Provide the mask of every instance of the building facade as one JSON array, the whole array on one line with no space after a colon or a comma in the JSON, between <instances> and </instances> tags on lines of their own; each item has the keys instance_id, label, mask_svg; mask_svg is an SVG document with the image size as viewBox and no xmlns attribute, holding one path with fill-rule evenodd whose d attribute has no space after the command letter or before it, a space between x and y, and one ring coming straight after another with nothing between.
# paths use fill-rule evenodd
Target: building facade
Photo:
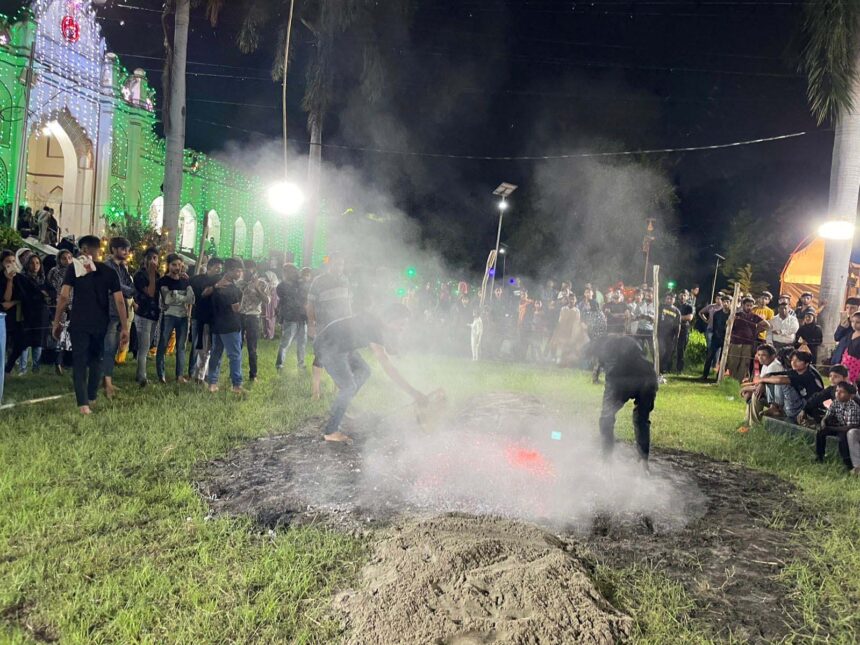
<instances>
[{"instance_id":1,"label":"building facade","mask_svg":"<svg viewBox=\"0 0 860 645\"><path fill-rule=\"evenodd\" d=\"M0 197L7 213L17 204L30 206L34 211L45 205L53 206L63 234L103 233L111 223L130 214L160 229L163 222L162 189L166 143L156 135L155 93L142 70L128 71L114 54L108 52L90 0L36 0L15 16L0 16ZM324 218L318 219L314 256L309 263L302 258L303 216L285 217L272 210L266 202L264 186L258 178L245 175L204 154L186 149L177 247L190 252L199 252L204 216L209 215L209 239L213 240L220 256L267 258L290 252L298 265L319 265L325 245Z\"/></svg>"}]
</instances>

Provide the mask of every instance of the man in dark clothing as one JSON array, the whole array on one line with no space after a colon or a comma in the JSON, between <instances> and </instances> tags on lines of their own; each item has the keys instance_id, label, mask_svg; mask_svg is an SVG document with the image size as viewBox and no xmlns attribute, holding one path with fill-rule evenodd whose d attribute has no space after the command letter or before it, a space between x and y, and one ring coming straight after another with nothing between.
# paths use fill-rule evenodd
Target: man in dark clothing
<instances>
[{"instance_id":1,"label":"man in dark clothing","mask_svg":"<svg viewBox=\"0 0 860 645\"><path fill-rule=\"evenodd\" d=\"M206 272L193 276L189 282L196 298L192 311L191 334L192 346L188 369L188 378L196 378L198 383L202 383L205 379L207 371L212 338L211 327L213 312L211 296L217 283L220 279L223 266L223 260L212 256L207 263Z\"/></svg>"},{"instance_id":2,"label":"man in dark clothing","mask_svg":"<svg viewBox=\"0 0 860 645\"><path fill-rule=\"evenodd\" d=\"M242 350L242 320L239 312L243 294L237 285L242 279L244 266L240 258L229 258L224 265L224 275L215 285L211 296L212 304L212 326L213 342L208 375L209 391L213 393L218 391L218 384L222 354L226 352L229 360L232 391L238 394L244 394L241 368Z\"/></svg>"},{"instance_id":3,"label":"man in dark clothing","mask_svg":"<svg viewBox=\"0 0 860 645\"><path fill-rule=\"evenodd\" d=\"M690 332L695 312L694 306L689 301L689 296L686 291L679 294L677 307L680 313L680 327L676 351L676 372L683 373L685 366L685 354L689 339Z\"/></svg>"},{"instance_id":4,"label":"man in dark clothing","mask_svg":"<svg viewBox=\"0 0 860 645\"><path fill-rule=\"evenodd\" d=\"M634 339L628 336L603 337L588 344L585 349L586 356L596 358L605 366L606 378L602 408L599 424L604 455L608 456L612 453L615 441L614 429L616 415L629 399L634 401L633 416L633 424L639 457L646 462L650 451L650 414L653 409L658 388L658 383L653 364L645 358L642 348Z\"/></svg>"},{"instance_id":5,"label":"man in dark clothing","mask_svg":"<svg viewBox=\"0 0 860 645\"><path fill-rule=\"evenodd\" d=\"M704 367L702 379L708 380L711 369L719 354L724 345L725 338L728 320L731 313L731 300L727 295L721 295L718 299L722 307L711 314L711 335Z\"/></svg>"},{"instance_id":6,"label":"man in dark clothing","mask_svg":"<svg viewBox=\"0 0 860 645\"><path fill-rule=\"evenodd\" d=\"M837 327L834 333L834 339L837 343L830 361L833 365L841 363L843 355L851 339L853 332L850 321L852 315L860 309L860 298L854 297L846 298L845 309L842 313L840 323Z\"/></svg>"},{"instance_id":7,"label":"man in dark clothing","mask_svg":"<svg viewBox=\"0 0 860 645\"><path fill-rule=\"evenodd\" d=\"M609 298L609 302L605 304L603 310L606 317L607 331L608 334L625 334L627 325L629 312L629 308L623 300L623 293L619 290L612 292Z\"/></svg>"},{"instance_id":8,"label":"man in dark clothing","mask_svg":"<svg viewBox=\"0 0 860 645\"><path fill-rule=\"evenodd\" d=\"M307 336L312 339L326 326L334 320L350 316L352 312L349 282L344 273L344 258L338 254L330 253L326 271L318 276L311 282L308 293L306 309L307 315ZM315 355L313 366L312 383L312 395L314 399L319 399L322 373L322 367Z\"/></svg>"},{"instance_id":9,"label":"man in dark clothing","mask_svg":"<svg viewBox=\"0 0 860 645\"><path fill-rule=\"evenodd\" d=\"M658 331L660 358L659 365L661 375L672 370L672 357L677 345L681 327L681 312L674 306L675 296L671 293L667 293L664 297L664 303L658 314Z\"/></svg>"},{"instance_id":10,"label":"man in dark clothing","mask_svg":"<svg viewBox=\"0 0 860 645\"><path fill-rule=\"evenodd\" d=\"M287 349L295 340L296 344L297 367L301 371L306 371L305 352L307 336L307 320L306 305L309 282L302 278L295 264L286 264L283 268L283 279L278 285L276 289L278 300L278 319L282 327L282 334L276 359L276 368L279 373L282 369Z\"/></svg>"},{"instance_id":11,"label":"man in dark clothing","mask_svg":"<svg viewBox=\"0 0 860 645\"><path fill-rule=\"evenodd\" d=\"M392 343L405 327L410 317L410 312L404 305L396 304L387 308L381 318L366 312L333 321L316 336L314 350L322 365L338 387L338 393L331 406L330 417L324 429L324 439L329 442L352 441L349 437L338 429L350 403L370 375L370 369L357 350L369 347L386 373L397 386L412 397L419 404L426 404L427 397L409 384L392 364L386 351L386 345Z\"/></svg>"},{"instance_id":12,"label":"man in dark clothing","mask_svg":"<svg viewBox=\"0 0 860 645\"><path fill-rule=\"evenodd\" d=\"M769 323L752 311L755 303L753 299L746 296L742 301L741 311L736 312L732 329L726 364L726 368L730 375L737 380L742 382L749 376L752 366L754 351L757 345L760 332L769 328Z\"/></svg>"},{"instance_id":13,"label":"man in dark clothing","mask_svg":"<svg viewBox=\"0 0 860 645\"><path fill-rule=\"evenodd\" d=\"M94 236L84 236L79 242L82 256L68 266L59 298L53 323L53 335L58 341L62 330L62 318L73 292L75 306L71 309L69 329L72 344L74 388L79 409L82 414L92 413L90 405L97 397L104 354L104 344L110 317L110 301L116 308L120 322L119 343L128 342L127 312L117 272L96 260L100 251L100 239Z\"/></svg>"},{"instance_id":14,"label":"man in dark clothing","mask_svg":"<svg viewBox=\"0 0 860 645\"><path fill-rule=\"evenodd\" d=\"M117 351L124 344L118 339L121 331L119 309L124 309L126 316L122 319L127 321L128 306L125 302L133 299L136 291L133 280L127 268L127 263L131 250L131 243L125 237L113 237L109 243L110 257L105 260L105 266L115 271L119 280L123 301L121 307L118 301L110 301L110 318L105 338L103 371L105 394L110 399L114 394L114 388L112 380Z\"/></svg>"},{"instance_id":15,"label":"man in dark clothing","mask_svg":"<svg viewBox=\"0 0 860 645\"><path fill-rule=\"evenodd\" d=\"M136 291L135 300L136 309L134 322L137 338L137 369L136 380L141 387L145 387L147 383L146 362L160 315L159 298L156 283L160 277L158 272L159 256L157 249L151 247L146 250L141 268L135 274L133 280Z\"/></svg>"}]
</instances>

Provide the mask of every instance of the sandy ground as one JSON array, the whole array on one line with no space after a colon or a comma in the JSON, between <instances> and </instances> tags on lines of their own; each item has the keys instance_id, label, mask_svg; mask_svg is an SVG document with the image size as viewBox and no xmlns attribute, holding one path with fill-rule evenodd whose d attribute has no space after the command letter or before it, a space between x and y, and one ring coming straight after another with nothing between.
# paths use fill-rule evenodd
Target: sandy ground
<instances>
[{"instance_id":1,"label":"sandy ground","mask_svg":"<svg viewBox=\"0 0 860 645\"><path fill-rule=\"evenodd\" d=\"M499 392L450 412L447 421L456 420L458 444L448 445L441 431L420 439L418 454L411 439L399 446L385 430L415 423L407 417L383 419L368 417L348 422L345 429L357 438L353 445L323 443L317 419L293 433L262 438L198 469L198 486L215 514L249 514L266 527L275 528L311 522L372 538L374 555L357 589L337 600L354 643L438 642L449 643L615 642L623 639L630 626L588 580L588 571L597 560L613 567L647 563L681 584L696 602L694 613L719 638L731 634L746 642L772 642L784 635L793 609L785 587L775 579L782 567L798 553L791 529L803 515L790 485L775 477L692 453L657 451L652 455L650 476L638 471L634 461L625 462L624 476L593 472L568 475L542 458L559 445L548 438L557 428L539 401L533 398ZM520 445L531 435L531 442L512 463L510 449L494 450L499 446ZM588 487L605 487L613 505L601 505L601 495L583 490ZM480 475L478 481L457 479L465 464ZM411 638L398 638L412 624ZM560 522L568 511L576 521ZM545 635L565 634L559 641Z\"/></svg>"}]
</instances>

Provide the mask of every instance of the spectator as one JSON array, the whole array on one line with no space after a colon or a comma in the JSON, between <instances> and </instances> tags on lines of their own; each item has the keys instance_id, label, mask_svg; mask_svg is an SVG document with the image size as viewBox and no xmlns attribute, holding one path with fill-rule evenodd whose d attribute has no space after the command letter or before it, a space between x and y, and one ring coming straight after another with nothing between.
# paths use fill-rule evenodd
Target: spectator
<instances>
[{"instance_id":1,"label":"spectator","mask_svg":"<svg viewBox=\"0 0 860 645\"><path fill-rule=\"evenodd\" d=\"M628 307L623 301L623 294L619 291L613 290L610 295L609 300L604 306L603 310L607 323L607 333L611 334L620 335L625 334L627 325L629 313Z\"/></svg>"},{"instance_id":2,"label":"spectator","mask_svg":"<svg viewBox=\"0 0 860 645\"><path fill-rule=\"evenodd\" d=\"M731 314L731 300L726 294L721 294L718 298L720 302L721 308L709 315L709 325L711 329L711 335L708 345L708 349L704 367L702 379L707 381L712 367L716 361L719 370L719 357L725 342L728 321Z\"/></svg>"},{"instance_id":3,"label":"spectator","mask_svg":"<svg viewBox=\"0 0 860 645\"><path fill-rule=\"evenodd\" d=\"M856 382L860 376L860 312L855 312L851 317L852 332L842 357L842 363L849 369L849 382Z\"/></svg>"},{"instance_id":4,"label":"spectator","mask_svg":"<svg viewBox=\"0 0 860 645\"><path fill-rule=\"evenodd\" d=\"M847 438L847 434L850 429L860 427L860 406L855 399L858 390L855 385L846 381L840 381L835 388L835 398L827 412L816 435L815 449L817 463L823 463L826 449L826 441L829 436L837 436L839 443L839 451L845 465L850 471L852 464Z\"/></svg>"},{"instance_id":5,"label":"spectator","mask_svg":"<svg viewBox=\"0 0 860 645\"><path fill-rule=\"evenodd\" d=\"M769 304L772 299L772 294L765 290L760 297L756 300L756 305L753 309L753 313L757 315L761 318L769 322L775 315L774 311L769 306ZM764 342L767 336L767 330L763 330L759 332L758 339L760 342Z\"/></svg>"},{"instance_id":6,"label":"spectator","mask_svg":"<svg viewBox=\"0 0 860 645\"><path fill-rule=\"evenodd\" d=\"M212 341L212 333L211 328L213 312L211 297L215 286L220 280L223 266L223 260L212 256L207 263L206 272L193 276L190 280L190 285L194 293L194 304L192 309L191 332L192 345L188 376L195 379L199 383L203 383L207 373Z\"/></svg>"},{"instance_id":7,"label":"spectator","mask_svg":"<svg viewBox=\"0 0 860 645\"><path fill-rule=\"evenodd\" d=\"M9 362L16 358L15 354L20 351L19 374L24 375L27 370L27 355L28 349L32 357L33 372L38 371L43 348L47 346L48 331L50 327L50 306L54 299L54 290L43 274L40 256L32 253L27 260L24 272L18 276L20 291L20 307L22 319L19 329L20 334L16 348L7 361L6 367L10 368Z\"/></svg>"},{"instance_id":8,"label":"spectator","mask_svg":"<svg viewBox=\"0 0 860 645\"><path fill-rule=\"evenodd\" d=\"M589 297L581 315L584 324L590 341L594 341L606 335L607 331L606 319L597 301ZM592 382L598 384L602 367L598 355L591 358ZM586 289L585 294L591 293L590 289Z\"/></svg>"},{"instance_id":9,"label":"spectator","mask_svg":"<svg viewBox=\"0 0 860 645\"><path fill-rule=\"evenodd\" d=\"M160 277L158 273L159 257L158 249L148 248L145 252L141 268L134 274L133 281L135 288L135 318L134 322L137 336L137 366L136 379L141 388L148 384L146 368L147 359L157 327L160 315L158 284Z\"/></svg>"},{"instance_id":10,"label":"spectator","mask_svg":"<svg viewBox=\"0 0 860 645\"><path fill-rule=\"evenodd\" d=\"M680 313L680 328L676 350L676 372L683 373L685 366L685 355L691 328L695 314L695 308L690 302L690 295L685 291L679 295L677 307Z\"/></svg>"},{"instance_id":11,"label":"spectator","mask_svg":"<svg viewBox=\"0 0 860 645\"><path fill-rule=\"evenodd\" d=\"M834 334L834 340L838 343L831 357L831 364L838 364L842 362L842 358L849 342L853 331L851 325L851 316L860 309L860 298L856 297L850 297L846 299L845 309L842 313L840 323L837 327Z\"/></svg>"},{"instance_id":12,"label":"spectator","mask_svg":"<svg viewBox=\"0 0 860 645\"><path fill-rule=\"evenodd\" d=\"M54 338L59 340L62 329L61 318L74 292L74 306L71 310L69 329L72 345L74 386L77 404L81 413L87 415L92 413L91 406L97 397L104 357L105 339L111 319L111 302L119 316L119 342L128 342L127 312L118 274L116 270L97 260L100 249L100 241L98 237L87 235L78 240L82 255L67 268L53 323Z\"/></svg>"},{"instance_id":13,"label":"spectator","mask_svg":"<svg viewBox=\"0 0 860 645\"><path fill-rule=\"evenodd\" d=\"M290 346L295 340L296 348L297 367L302 372L306 370L305 357L307 334L307 314L305 306L307 300L308 282L302 279L296 266L292 264L286 264L283 268L283 279L278 285L276 290L278 299L278 320L282 327L281 338L276 360L276 368L278 372L282 371L286 353Z\"/></svg>"},{"instance_id":14,"label":"spectator","mask_svg":"<svg viewBox=\"0 0 860 645\"><path fill-rule=\"evenodd\" d=\"M643 295L643 301L638 304L634 313L637 321L638 321L636 334L637 340L643 348L643 354L648 348L653 361L654 356L653 337L654 325L656 314L655 307L653 301L653 291L646 287L640 291Z\"/></svg>"},{"instance_id":15,"label":"spectator","mask_svg":"<svg viewBox=\"0 0 860 645\"><path fill-rule=\"evenodd\" d=\"M312 339L326 326L335 320L352 315L352 307L349 283L344 273L344 258L338 254L330 253L327 270L315 278L309 287L307 307L308 323L308 337ZM314 399L319 399L323 369L316 356L313 363L312 388L312 395ZM460 289L468 290L468 286L461 283Z\"/></svg>"},{"instance_id":16,"label":"spectator","mask_svg":"<svg viewBox=\"0 0 860 645\"><path fill-rule=\"evenodd\" d=\"M175 253L167 256L168 273L158 280L157 284L162 313L162 319L156 356L156 371L159 382L166 383L165 358L167 347L171 334L175 332L176 361L175 374L177 383L187 383L188 379L185 375L185 350L190 312L194 302L194 293L184 269L184 263L181 257Z\"/></svg>"},{"instance_id":17,"label":"spectator","mask_svg":"<svg viewBox=\"0 0 860 645\"><path fill-rule=\"evenodd\" d=\"M114 396L115 390L112 379L118 350L123 345L119 340L121 330L120 323L123 319L128 325L130 306L136 292L133 280L127 268L127 262L131 249L131 243L124 237L112 237L109 242L109 249L110 257L104 262L104 266L115 271L118 277L123 300L121 307L124 311L124 315L120 317L119 308L119 300L109 299L109 321L104 341L103 371L105 394L109 399ZM129 335L127 326L125 337L127 342Z\"/></svg>"},{"instance_id":18,"label":"spectator","mask_svg":"<svg viewBox=\"0 0 860 645\"><path fill-rule=\"evenodd\" d=\"M802 320L804 312L808 309L812 307L813 298L813 294L807 291L801 294L797 302L795 309L795 314L798 320Z\"/></svg>"},{"instance_id":19,"label":"spectator","mask_svg":"<svg viewBox=\"0 0 860 645\"><path fill-rule=\"evenodd\" d=\"M660 355L659 368L661 375L672 371L672 358L678 344L678 340L681 328L681 314L678 308L674 306L675 295L670 292L664 295L664 302L659 314L658 327L659 351Z\"/></svg>"},{"instance_id":20,"label":"spectator","mask_svg":"<svg viewBox=\"0 0 860 645\"><path fill-rule=\"evenodd\" d=\"M748 424L760 421L761 415L764 411L764 403L770 404L768 410L771 415L782 416L782 410L781 399L777 397L777 387L771 384L757 383L750 381L744 381L741 386L741 395L748 403L746 422ZM770 374L783 371L783 367L777 358L777 353L774 347L770 345L764 344L758 347L755 356L761 366L760 376L764 377Z\"/></svg>"},{"instance_id":21,"label":"spectator","mask_svg":"<svg viewBox=\"0 0 860 645\"><path fill-rule=\"evenodd\" d=\"M263 335L265 339L273 340L275 337L277 318L278 297L276 291L278 285L280 281L276 273L271 269L265 271L262 276L266 281L268 289L269 299L263 309Z\"/></svg>"},{"instance_id":22,"label":"spectator","mask_svg":"<svg viewBox=\"0 0 860 645\"><path fill-rule=\"evenodd\" d=\"M776 396L782 396L784 404L783 413L792 422L796 422L798 416L804 409L810 398L824 389L822 378L812 364L812 355L807 351L795 350L791 355L791 369L783 374L770 374L764 377L760 377L753 382L777 385L782 391Z\"/></svg>"},{"instance_id":23,"label":"spectator","mask_svg":"<svg viewBox=\"0 0 860 645\"><path fill-rule=\"evenodd\" d=\"M239 313L242 297L242 293L237 284L242 279L243 265L240 258L230 258L224 264L224 274L215 286L211 296L212 308L212 324L213 342L208 375L209 391L213 393L218 391L218 384L222 354L226 351L230 367L230 376L233 392L239 394L246 393L242 386L242 321Z\"/></svg>"},{"instance_id":24,"label":"spectator","mask_svg":"<svg viewBox=\"0 0 860 645\"><path fill-rule=\"evenodd\" d=\"M725 294L722 292L718 292L713 303L705 306L698 312L698 319L702 324L702 330L706 337L706 346L710 348L710 344L712 333L712 316L714 312L719 311L722 307L722 299Z\"/></svg>"},{"instance_id":25,"label":"spectator","mask_svg":"<svg viewBox=\"0 0 860 645\"><path fill-rule=\"evenodd\" d=\"M777 314L770 321L770 328L767 334L771 343L777 350L787 347L793 347L799 326L799 322L789 307L788 301L780 299L778 305Z\"/></svg>"},{"instance_id":26,"label":"spectator","mask_svg":"<svg viewBox=\"0 0 860 645\"><path fill-rule=\"evenodd\" d=\"M744 297L741 310L735 314L728 354L726 367L730 375L737 380L742 381L748 378L751 369L754 349L759 331L769 328L769 324L765 320L751 312L755 303L752 298Z\"/></svg>"},{"instance_id":27,"label":"spectator","mask_svg":"<svg viewBox=\"0 0 860 645\"><path fill-rule=\"evenodd\" d=\"M807 402L802 413L798 418L798 422L804 425L810 425L819 426L826 412L825 402L831 401L835 399L836 387L840 382L848 380L848 369L842 364L830 366L828 373L830 385L810 398Z\"/></svg>"},{"instance_id":28,"label":"spectator","mask_svg":"<svg viewBox=\"0 0 860 645\"><path fill-rule=\"evenodd\" d=\"M860 476L860 428L850 428L847 434L847 442L849 453L853 468L851 472L851 476ZM2 395L2 387L0 387L0 395Z\"/></svg>"},{"instance_id":29,"label":"spectator","mask_svg":"<svg viewBox=\"0 0 860 645\"><path fill-rule=\"evenodd\" d=\"M243 340L248 352L249 364L249 381L252 383L256 381L258 369L257 354L258 343L261 330L261 318L263 311L270 297L268 281L257 274L256 263L252 260L248 260L245 264L244 279L240 286L242 293L242 300L240 306L240 313L242 325Z\"/></svg>"},{"instance_id":30,"label":"spectator","mask_svg":"<svg viewBox=\"0 0 860 645\"><path fill-rule=\"evenodd\" d=\"M63 249L57 255L57 265L48 272L47 279L53 291L54 298L51 319L56 315L56 304L60 293L67 268L72 262L73 257L70 251ZM54 346L56 354L55 361L55 370L57 374L62 376L64 372L64 362L65 352L70 351L71 347L69 340L68 329L68 322L66 315L72 303L71 299L66 312L61 312L64 319L63 328L60 339L56 341Z\"/></svg>"},{"instance_id":31,"label":"spectator","mask_svg":"<svg viewBox=\"0 0 860 645\"><path fill-rule=\"evenodd\" d=\"M818 350L823 341L823 333L821 328L816 322L816 314L815 309L809 308L803 312L803 323L796 332L795 347L799 348L806 346L813 357L813 362L817 364Z\"/></svg>"},{"instance_id":32,"label":"spectator","mask_svg":"<svg viewBox=\"0 0 860 645\"><path fill-rule=\"evenodd\" d=\"M6 314L4 330L5 339L4 346L4 355L7 342L11 352L7 358L15 357L13 361L5 360L3 365L5 379L5 373L9 372L17 359L23 351L24 337L23 323L19 320L20 316L20 305L22 297L22 285L23 279L20 274L20 267L12 251L4 250L2 254L2 276L0 276L0 295L2 306L2 311Z\"/></svg>"}]
</instances>

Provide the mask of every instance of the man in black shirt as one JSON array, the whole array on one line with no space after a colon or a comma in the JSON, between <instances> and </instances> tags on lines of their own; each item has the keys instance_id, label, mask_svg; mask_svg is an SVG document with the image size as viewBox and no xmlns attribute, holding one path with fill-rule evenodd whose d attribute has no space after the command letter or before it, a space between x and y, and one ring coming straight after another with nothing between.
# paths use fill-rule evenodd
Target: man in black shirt
<instances>
[{"instance_id":1,"label":"man in black shirt","mask_svg":"<svg viewBox=\"0 0 860 645\"><path fill-rule=\"evenodd\" d=\"M661 374L672 371L672 357L677 345L681 327L681 313L674 305L675 297L673 293L667 293L664 297L664 303L658 313L658 332L660 356L659 368Z\"/></svg>"},{"instance_id":2,"label":"man in black shirt","mask_svg":"<svg viewBox=\"0 0 860 645\"><path fill-rule=\"evenodd\" d=\"M133 280L136 291L135 300L135 317L134 322L137 338L137 367L136 380L142 388L147 384L146 362L160 315L159 298L157 289L159 257L157 249L150 247L145 252L142 266L134 275Z\"/></svg>"},{"instance_id":3,"label":"man in black shirt","mask_svg":"<svg viewBox=\"0 0 860 645\"><path fill-rule=\"evenodd\" d=\"M607 325L607 333L612 334L625 334L627 325L629 312L628 306L623 300L623 294L620 289L611 292L608 302L604 305L603 310L606 317Z\"/></svg>"},{"instance_id":4,"label":"man in black shirt","mask_svg":"<svg viewBox=\"0 0 860 645\"><path fill-rule=\"evenodd\" d=\"M210 297L212 306L212 326L213 342L208 375L209 392L218 392L218 384L222 354L226 351L230 365L230 373L232 389L236 394L244 394L241 368L242 348L242 326L239 312L242 294L236 283L242 280L243 264L240 258L229 258L224 264L225 271L223 277L214 285L214 289Z\"/></svg>"},{"instance_id":5,"label":"man in black shirt","mask_svg":"<svg viewBox=\"0 0 860 645\"><path fill-rule=\"evenodd\" d=\"M135 298L135 286L127 267L127 261L131 251L131 244L125 237L112 237L109 243L110 256L105 261L105 266L115 271L118 276L123 299L122 307L116 302L110 301L110 320L105 338L103 372L105 394L110 399L114 393L112 378L118 349L125 345L118 339L121 331L119 314L118 310L121 308L125 309L126 316L123 320L127 320L128 307L126 301Z\"/></svg>"},{"instance_id":6,"label":"man in black shirt","mask_svg":"<svg viewBox=\"0 0 860 645\"><path fill-rule=\"evenodd\" d=\"M215 286L218 282L223 268L223 260L212 256L207 263L206 272L192 277L190 283L194 293L195 301L192 312L191 329L191 338L192 346L188 369L188 378L194 377L200 384L205 380L211 346L211 325L213 312L211 297Z\"/></svg>"},{"instance_id":7,"label":"man in black shirt","mask_svg":"<svg viewBox=\"0 0 860 645\"><path fill-rule=\"evenodd\" d=\"M314 343L314 350L322 366L330 375L338 387L338 393L331 407L329 420L324 429L324 440L338 442L352 440L338 429L350 403L370 375L370 369L357 350L369 347L390 379L419 404L426 404L428 398L409 384L391 362L385 348L386 344L394 341L396 337L405 327L411 313L404 305L396 304L386 309L381 319L370 313L366 312L333 321L319 332Z\"/></svg>"},{"instance_id":8,"label":"man in black shirt","mask_svg":"<svg viewBox=\"0 0 860 645\"><path fill-rule=\"evenodd\" d=\"M690 331L695 312L694 308L689 301L689 294L685 291L679 294L678 303L677 307L680 313L680 328L676 350L676 372L683 373L685 366L685 354L689 339Z\"/></svg>"},{"instance_id":9,"label":"man in black shirt","mask_svg":"<svg viewBox=\"0 0 860 645\"><path fill-rule=\"evenodd\" d=\"M717 361L724 344L728 320L731 313L731 300L727 295L722 295L718 298L722 308L712 313L711 318L711 329L712 333L709 344L707 356L704 365L702 380L708 380L712 366Z\"/></svg>"},{"instance_id":10,"label":"man in black shirt","mask_svg":"<svg viewBox=\"0 0 860 645\"><path fill-rule=\"evenodd\" d=\"M77 403L82 414L91 414L91 402L96 401L103 362L105 337L110 319L110 302L114 303L119 318L120 328L119 343L128 343L127 311L117 272L96 260L100 251L100 239L94 236L84 236L79 242L81 256L68 266L59 298L53 324L53 335L58 341L62 330L62 317L73 291L75 307L71 308L69 330L72 344L74 385Z\"/></svg>"},{"instance_id":11,"label":"man in black shirt","mask_svg":"<svg viewBox=\"0 0 860 645\"><path fill-rule=\"evenodd\" d=\"M614 429L616 415L629 399L634 401L633 416L633 424L638 451L640 458L647 462L650 450L650 414L654 407L658 386L653 364L645 358L642 348L634 339L628 336L611 336L598 339L588 344L585 349L586 356L596 358L604 365L606 372L606 380L601 414L599 424L604 455L608 456L612 453L615 441Z\"/></svg>"}]
</instances>

